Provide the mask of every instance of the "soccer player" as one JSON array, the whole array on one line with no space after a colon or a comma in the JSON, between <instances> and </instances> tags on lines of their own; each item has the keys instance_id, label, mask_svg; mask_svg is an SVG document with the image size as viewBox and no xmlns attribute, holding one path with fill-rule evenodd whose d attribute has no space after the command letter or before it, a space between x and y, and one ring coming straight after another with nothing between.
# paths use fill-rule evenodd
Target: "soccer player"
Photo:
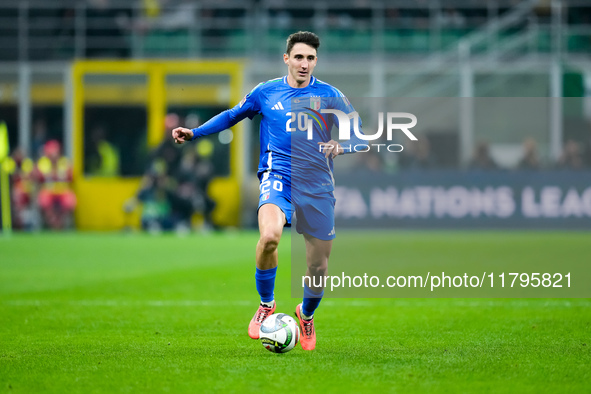
<instances>
[{"instance_id":1,"label":"soccer player","mask_svg":"<svg viewBox=\"0 0 591 394\"><path fill-rule=\"evenodd\" d=\"M331 113L322 114L321 109L336 109L353 118L354 109L339 90L311 76L317 63L317 50L321 43L315 33L301 31L288 36L286 53L282 56L288 72L286 76L260 83L236 106L217 115L196 129L178 127L171 132L175 142L180 144L207 135L225 130L247 117L251 119L258 114L262 115L260 127L260 157L257 175L260 181L260 193L258 209L258 221L260 238L256 246L256 287L261 299L260 306L249 324L248 333L251 338L258 339L260 327L264 319L275 312L274 288L278 259L277 250L284 226L290 226L294 212L297 220L296 229L305 239L308 278L320 278L327 273L328 261L335 233L334 226L334 182L332 174L333 160L336 156L354 150L345 148L331 138L331 129L339 117ZM295 313L299 322L301 334L300 340L303 350L314 350L316 342L316 336L313 317L323 295L323 287L320 280L306 282L302 303L296 306ZM348 143L363 142L351 132L352 136ZM297 127L303 118L305 128Z\"/></svg>"}]
</instances>

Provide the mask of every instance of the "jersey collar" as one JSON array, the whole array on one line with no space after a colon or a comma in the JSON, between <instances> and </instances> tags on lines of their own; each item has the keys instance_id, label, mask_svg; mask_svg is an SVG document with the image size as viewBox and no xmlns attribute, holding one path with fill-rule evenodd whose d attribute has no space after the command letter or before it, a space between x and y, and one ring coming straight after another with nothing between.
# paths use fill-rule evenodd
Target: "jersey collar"
<instances>
[{"instance_id":1,"label":"jersey collar","mask_svg":"<svg viewBox=\"0 0 591 394\"><path fill-rule=\"evenodd\" d=\"M315 83L316 79L312 74L309 85L307 87L311 86ZM283 82L287 85L289 86L288 82L287 81L287 76L284 76L283 78Z\"/></svg>"}]
</instances>

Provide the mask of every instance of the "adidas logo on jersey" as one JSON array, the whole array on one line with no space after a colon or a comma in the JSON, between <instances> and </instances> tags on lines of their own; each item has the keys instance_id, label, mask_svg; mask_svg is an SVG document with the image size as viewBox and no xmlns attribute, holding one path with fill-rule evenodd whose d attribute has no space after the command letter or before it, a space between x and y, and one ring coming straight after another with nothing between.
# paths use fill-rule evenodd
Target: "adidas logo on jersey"
<instances>
[{"instance_id":1,"label":"adidas logo on jersey","mask_svg":"<svg viewBox=\"0 0 591 394\"><path fill-rule=\"evenodd\" d=\"M272 109L273 110L284 110L284 107L283 107L281 102L279 102L273 106Z\"/></svg>"},{"instance_id":2,"label":"adidas logo on jersey","mask_svg":"<svg viewBox=\"0 0 591 394\"><path fill-rule=\"evenodd\" d=\"M336 234L334 226L333 228L329 234L327 235L330 236L334 235Z\"/></svg>"}]
</instances>

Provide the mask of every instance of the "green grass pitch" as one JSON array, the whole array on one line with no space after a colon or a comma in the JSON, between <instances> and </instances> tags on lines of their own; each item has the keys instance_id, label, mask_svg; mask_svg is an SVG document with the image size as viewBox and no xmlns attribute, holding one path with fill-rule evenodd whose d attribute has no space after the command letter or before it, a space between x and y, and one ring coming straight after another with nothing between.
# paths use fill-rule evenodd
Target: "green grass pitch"
<instances>
[{"instance_id":1,"label":"green grass pitch","mask_svg":"<svg viewBox=\"0 0 591 394\"><path fill-rule=\"evenodd\" d=\"M0 393L70 392L267 392L271 389L283 392L430 392L591 392L591 300L585 299L324 299L316 315L318 339L316 351L306 352L299 347L283 356L271 353L247 336L247 325L258 303L254 282L254 249L257 232L183 236L167 235L156 237L143 234L17 234L0 240ZM462 233L458 247L470 254L490 242L518 254L519 243L514 241L528 233L476 232ZM276 294L279 312L292 313L299 300L290 298L289 234L282 240ZM560 248L565 240L586 260L591 255L589 233L540 233L539 254ZM403 233L406 240L419 236L424 245L441 242L442 232ZM414 254L400 242L398 251L410 259ZM438 252L421 250L422 259Z\"/></svg>"}]
</instances>

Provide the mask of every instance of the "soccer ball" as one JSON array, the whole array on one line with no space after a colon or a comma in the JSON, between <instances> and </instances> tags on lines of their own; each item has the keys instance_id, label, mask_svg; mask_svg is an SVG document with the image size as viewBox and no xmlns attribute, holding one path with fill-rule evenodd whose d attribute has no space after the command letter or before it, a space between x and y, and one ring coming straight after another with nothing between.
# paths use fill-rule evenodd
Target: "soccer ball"
<instances>
[{"instance_id":1,"label":"soccer ball","mask_svg":"<svg viewBox=\"0 0 591 394\"><path fill-rule=\"evenodd\" d=\"M285 353L293 349L299 340L299 330L298 323L290 316L284 313L277 313L267 317L262 324L259 332L262 345L271 352L280 353Z\"/></svg>"}]
</instances>

